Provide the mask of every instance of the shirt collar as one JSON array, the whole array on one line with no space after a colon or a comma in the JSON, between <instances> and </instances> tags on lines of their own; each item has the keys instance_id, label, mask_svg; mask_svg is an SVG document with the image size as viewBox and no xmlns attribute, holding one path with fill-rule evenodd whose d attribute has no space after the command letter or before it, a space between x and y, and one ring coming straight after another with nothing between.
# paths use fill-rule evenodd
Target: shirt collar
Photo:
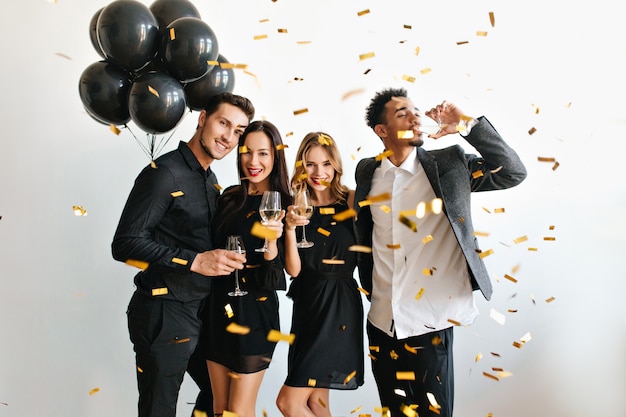
<instances>
[{"instance_id":1,"label":"shirt collar","mask_svg":"<svg viewBox=\"0 0 626 417\"><path fill-rule=\"evenodd\" d=\"M180 140L179 144L178 149L181 154L192 171L193 170L199 170L205 173L205 171L194 154L193 153L186 142ZM210 167L209 169L208 171L210 171Z\"/></svg>"},{"instance_id":2,"label":"shirt collar","mask_svg":"<svg viewBox=\"0 0 626 417\"><path fill-rule=\"evenodd\" d=\"M385 176L388 171L392 169L403 170L413 175L416 174L419 166L419 160L417 157L417 147L415 147L411 153L400 166L397 167L386 158L382 159L380 167L382 176Z\"/></svg>"}]
</instances>

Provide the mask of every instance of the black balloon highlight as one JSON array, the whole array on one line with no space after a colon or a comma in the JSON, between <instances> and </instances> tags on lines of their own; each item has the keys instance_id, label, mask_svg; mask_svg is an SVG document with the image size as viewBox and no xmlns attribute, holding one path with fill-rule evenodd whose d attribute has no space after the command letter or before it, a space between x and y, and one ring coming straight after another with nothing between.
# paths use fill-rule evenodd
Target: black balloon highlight
<instances>
[{"instance_id":1,"label":"black balloon highlight","mask_svg":"<svg viewBox=\"0 0 626 417\"><path fill-rule=\"evenodd\" d=\"M132 80L129 72L111 63L104 61L100 61L92 64L85 69L81 75L79 82L79 94L84 107L90 116L104 124L125 125L130 119L128 103Z\"/></svg>"},{"instance_id":2,"label":"black balloon highlight","mask_svg":"<svg viewBox=\"0 0 626 417\"><path fill-rule=\"evenodd\" d=\"M187 106L192 110L200 111L204 109L210 97L223 92L227 92L232 93L235 85L235 78L233 68L223 68L217 64L208 74L197 80L187 84L184 86L187 102ZM217 59L220 64L230 62L220 54Z\"/></svg>"},{"instance_id":3,"label":"black balloon highlight","mask_svg":"<svg viewBox=\"0 0 626 417\"><path fill-rule=\"evenodd\" d=\"M135 80L131 88L129 99L129 110L131 118L139 128L149 134L157 134L164 133L174 128L180 121L186 110L186 100L182 84L171 76L158 72L153 72L142 75Z\"/></svg>"},{"instance_id":4,"label":"black balloon highlight","mask_svg":"<svg viewBox=\"0 0 626 417\"><path fill-rule=\"evenodd\" d=\"M117 0L104 7L97 21L97 37L101 48L106 58L130 71L139 69L146 65L156 54L159 48L161 36L156 19L148 7L136 0Z\"/></svg>"},{"instance_id":5,"label":"black balloon highlight","mask_svg":"<svg viewBox=\"0 0 626 417\"><path fill-rule=\"evenodd\" d=\"M182 17L191 17L200 18L200 14L195 6L189 0L156 0L149 7L154 16L157 20L160 29L163 33L166 27L175 20Z\"/></svg>"},{"instance_id":6,"label":"black balloon highlight","mask_svg":"<svg viewBox=\"0 0 626 417\"><path fill-rule=\"evenodd\" d=\"M205 75L214 66L208 63L216 60L219 55L217 37L208 24L197 18L191 17L183 17L175 20L167 26L162 39L160 56L164 61L167 69L170 74L182 82L191 82Z\"/></svg>"},{"instance_id":7,"label":"black balloon highlight","mask_svg":"<svg viewBox=\"0 0 626 417\"><path fill-rule=\"evenodd\" d=\"M106 59L106 57L100 46L98 39L97 32L97 22L99 17L101 13L104 8L101 8L94 14L90 22L89 26L89 30L90 40L92 45L95 50L101 57L101 58Z\"/></svg>"}]
</instances>

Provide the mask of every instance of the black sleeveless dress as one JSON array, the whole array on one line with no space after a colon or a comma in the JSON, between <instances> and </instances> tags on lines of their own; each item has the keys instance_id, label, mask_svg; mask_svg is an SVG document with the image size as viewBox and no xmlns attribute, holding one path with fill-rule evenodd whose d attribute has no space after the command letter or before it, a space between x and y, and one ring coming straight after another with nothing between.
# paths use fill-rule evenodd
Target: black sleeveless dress
<instances>
[{"instance_id":1,"label":"black sleeveless dress","mask_svg":"<svg viewBox=\"0 0 626 417\"><path fill-rule=\"evenodd\" d=\"M287 295L293 300L293 309L291 331L295 336L294 343L290 345L288 359L288 375L284 385L295 387L312 387L336 389L355 389L364 384L363 313L362 299L353 275L356 267L356 254L347 249L355 243L352 218L339 222L335 221L332 214L321 214L333 209L336 214L348 209L346 203L320 208L316 207L306 231L307 240L315 242L313 247L299 250L302 266L301 274L292 281ZM296 229L298 242L301 238L302 227ZM345 263L329 263L335 261L342 261Z\"/></svg>"}]
</instances>

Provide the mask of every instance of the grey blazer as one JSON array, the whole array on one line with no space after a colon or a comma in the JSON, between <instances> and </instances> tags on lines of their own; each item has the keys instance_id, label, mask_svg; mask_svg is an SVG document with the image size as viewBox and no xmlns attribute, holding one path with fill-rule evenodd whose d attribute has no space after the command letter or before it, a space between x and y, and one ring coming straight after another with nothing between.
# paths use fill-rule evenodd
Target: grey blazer
<instances>
[{"instance_id":1,"label":"grey blazer","mask_svg":"<svg viewBox=\"0 0 626 417\"><path fill-rule=\"evenodd\" d=\"M488 301L491 297L493 288L484 263L480 257L471 217L471 192L504 189L518 185L527 177L526 169L515 151L507 145L489 121L485 117L481 117L465 138L481 155L466 154L461 146L456 145L442 149L427 151L421 148L417 148L417 156L437 197L442 199L444 212L449 221L466 260L473 290L480 290ZM371 247L373 223L369 205L360 208L358 202L366 199L371 188L372 178L375 170L381 163L373 158L365 158L358 163L355 175L356 182L355 207L357 214L355 225L355 231L358 244ZM363 288L371 293L373 261L372 255L358 252L359 277ZM471 174L481 170L483 175L476 178Z\"/></svg>"}]
</instances>

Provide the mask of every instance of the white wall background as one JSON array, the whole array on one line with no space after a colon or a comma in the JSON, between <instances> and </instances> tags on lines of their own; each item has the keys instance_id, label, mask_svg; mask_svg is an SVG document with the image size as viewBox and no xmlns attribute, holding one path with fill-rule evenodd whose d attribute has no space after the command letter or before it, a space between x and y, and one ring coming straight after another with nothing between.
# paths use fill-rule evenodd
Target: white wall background
<instances>
[{"instance_id":1,"label":"white wall background","mask_svg":"<svg viewBox=\"0 0 626 417\"><path fill-rule=\"evenodd\" d=\"M529 169L529 179L514 189L474 196L475 226L491 235L480 238L482 247L495 250L486 260L494 279L495 294L490 304L478 299L482 314L473 326L456 329L456 417L597 416L625 416L625 314L626 190L621 169L625 150L626 34L619 2L451 0L433 2L401 0L227 0L197 0L194 4L217 35L221 53L234 63L247 64L248 75L237 69L235 92L252 98L260 116L276 123L285 137L290 164L300 140L308 131L322 129L334 136L343 152L347 183L352 185L356 160L381 152L380 142L363 122L364 109L375 91L388 86L405 86L418 106L425 110L445 99L455 102L470 115L486 115L521 156ZM78 79L84 68L100 59L89 42L88 24L95 12L109 2L98 0L32 0L4 2L0 48L1 111L0 175L0 417L133 416L136 410L136 390L133 354L125 323L125 309L133 289L134 269L111 259L110 244L117 221L135 176L148 161L127 129L117 136L85 114L78 95ZM373 414L378 401L368 362L365 386L354 392L332 392L332 415ZM281 344L260 391L258 415L279 416L273 402L285 375L287 346ZM192 136L197 115L188 113L166 147L166 151ZM236 183L234 154L214 165L222 184ZM180 394L179 415L189 416L197 390L188 378ZM481 374L500 367L513 375L496 381ZM283 329L289 329L291 302L283 296ZM489 317L491 308L507 316L503 326ZM511 346L528 332L533 338L520 349ZM560 168L536 160L539 156L557 158ZM82 205L89 215L76 218L71 206ZM459 140L448 137L425 147L445 146ZM361 62L358 55L375 51L375 57ZM309 113L294 117L293 111L307 107ZM495 12L495 27L490 25L488 12ZM130 124L140 141L146 135ZM529 240L515 245L514 240L525 235ZM504 278L505 273L516 277L517 284ZM415 77L414 83L402 79L404 75ZM367 8L372 13L356 16ZM268 39L253 40L264 33Z\"/></svg>"}]
</instances>

